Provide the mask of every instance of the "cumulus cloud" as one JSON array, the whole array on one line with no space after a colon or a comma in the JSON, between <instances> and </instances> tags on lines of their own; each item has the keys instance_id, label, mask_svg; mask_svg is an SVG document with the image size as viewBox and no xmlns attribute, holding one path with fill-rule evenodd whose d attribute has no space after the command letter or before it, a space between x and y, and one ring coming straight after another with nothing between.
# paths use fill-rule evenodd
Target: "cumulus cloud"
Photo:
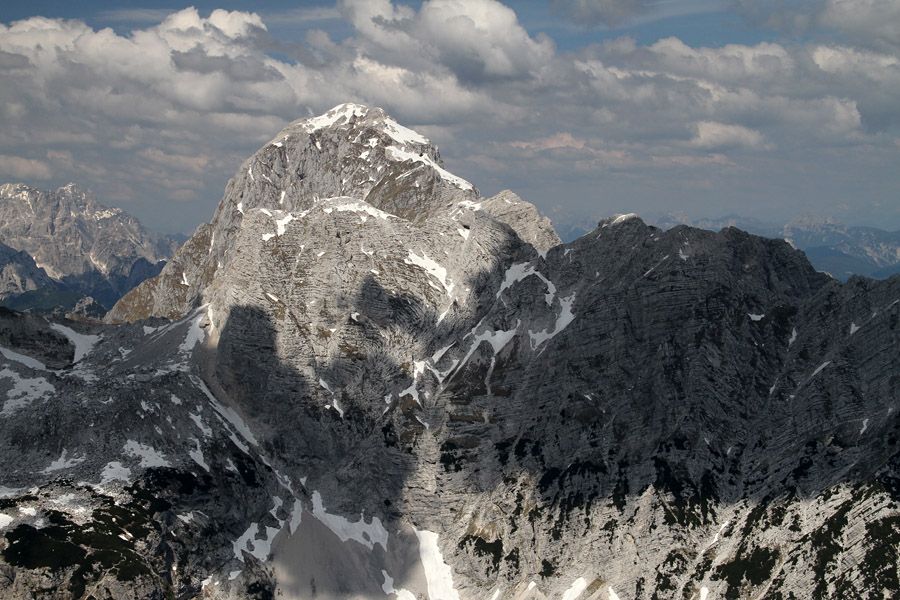
<instances>
[{"instance_id":1,"label":"cumulus cloud","mask_svg":"<svg viewBox=\"0 0 900 600\"><path fill-rule=\"evenodd\" d=\"M802 36L811 32L836 33L856 45L893 53L900 48L900 4L893 0L795 0L788 2L777 0L733 0L733 5L751 24Z\"/></svg>"},{"instance_id":2,"label":"cumulus cloud","mask_svg":"<svg viewBox=\"0 0 900 600\"><path fill-rule=\"evenodd\" d=\"M515 12L510 8L494 0L427 0L418 12L385 0L342 0L341 8L360 36L361 48L375 59L414 69L437 69L450 72L459 82L476 84L499 78L525 78L533 75L555 54L554 43L544 35L533 39L518 22Z\"/></svg>"},{"instance_id":3,"label":"cumulus cloud","mask_svg":"<svg viewBox=\"0 0 900 600\"><path fill-rule=\"evenodd\" d=\"M643 45L627 36L572 51L561 52L551 38L526 31L511 8L494 0L426 0L417 9L389 0L343 0L333 9L295 11L271 17L306 24L341 17L352 29L352 35L335 41L323 30L309 29L295 41L273 39L268 21L257 13L217 10L204 17L193 7L157 18L154 24L122 36L109 29L95 30L80 21L34 18L0 27L0 119L0 180L78 181L112 203L121 202L157 227L177 228L209 218L226 182L242 161L290 120L320 113L343 101L355 101L380 106L440 144L448 165L489 192L508 186L537 202L558 203L559 192L549 187L585 180L583 197L595 195L599 183L637 202L636 181L648 199L680 186L695 191L700 180L738 188L737 174L784 164L799 172L831 160L840 167L850 155L885 165L885 154L896 157L900 123L900 52L891 50L891 26L885 25L879 44L853 45L848 39L789 44L771 42L702 48L671 37ZM650 1L587 2L557 2L557 9L572 15L591 10L600 24L663 8ZM833 0L822 10L793 10L820 28L845 5ZM789 17L772 4L756 18ZM655 185L656 178L680 178L681 184ZM809 156L807 166L795 164L801 154Z\"/></svg>"}]
</instances>

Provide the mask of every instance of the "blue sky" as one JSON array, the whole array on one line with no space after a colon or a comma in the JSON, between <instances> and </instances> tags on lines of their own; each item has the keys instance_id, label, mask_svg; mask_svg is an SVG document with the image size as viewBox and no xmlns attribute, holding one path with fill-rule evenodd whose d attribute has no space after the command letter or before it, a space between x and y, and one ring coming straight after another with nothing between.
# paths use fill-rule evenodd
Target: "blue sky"
<instances>
[{"instance_id":1,"label":"blue sky","mask_svg":"<svg viewBox=\"0 0 900 600\"><path fill-rule=\"evenodd\" d=\"M320 113L345 100L380 106L439 145L448 169L472 181L486 196L510 188L564 227L621 212L637 212L650 222L673 211L694 219L735 214L781 223L807 213L900 230L900 4L894 0L535 0L502 3L492 0L288 2L84 3L6 0L0 10L0 182L20 182L46 189L73 181L94 190L102 203L124 207L154 229L188 232L210 218L228 180L240 163L293 119Z\"/></svg>"}]
</instances>

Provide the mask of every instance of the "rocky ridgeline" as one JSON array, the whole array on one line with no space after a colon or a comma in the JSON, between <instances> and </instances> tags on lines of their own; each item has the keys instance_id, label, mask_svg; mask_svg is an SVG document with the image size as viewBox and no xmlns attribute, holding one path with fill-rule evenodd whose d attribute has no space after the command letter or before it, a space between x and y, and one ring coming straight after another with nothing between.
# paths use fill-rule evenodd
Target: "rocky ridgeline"
<instances>
[{"instance_id":1,"label":"rocky ridgeline","mask_svg":"<svg viewBox=\"0 0 900 600\"><path fill-rule=\"evenodd\" d=\"M109 309L118 299L142 281L159 273L162 267L178 246L175 240L145 230L138 221L120 209L102 206L91 193L83 191L73 184L51 191L43 192L22 184L2 184L0 188L0 242L28 254L39 267L43 275L19 286L5 285L0 291L2 297L13 296L21 287L23 292L45 289L67 290L94 298ZM5 256L0 255L1 264L6 264Z\"/></svg>"},{"instance_id":2,"label":"rocky ridgeline","mask_svg":"<svg viewBox=\"0 0 900 600\"><path fill-rule=\"evenodd\" d=\"M900 279L836 281L816 271L789 244L728 229L715 233L681 226L664 232L629 214L612 217L572 244L560 244L548 222L510 191L484 200L469 183L444 171L436 148L377 109L345 104L320 117L295 121L240 168L215 214L162 271L123 298L100 329L10 314L5 323L0 459L17 468L0 475L0 574L12 599L54 587L79 597L341 598L520 599L700 598L877 596L897 594L900 480L897 472ZM29 548L55 548L53 560Z\"/></svg>"}]
</instances>

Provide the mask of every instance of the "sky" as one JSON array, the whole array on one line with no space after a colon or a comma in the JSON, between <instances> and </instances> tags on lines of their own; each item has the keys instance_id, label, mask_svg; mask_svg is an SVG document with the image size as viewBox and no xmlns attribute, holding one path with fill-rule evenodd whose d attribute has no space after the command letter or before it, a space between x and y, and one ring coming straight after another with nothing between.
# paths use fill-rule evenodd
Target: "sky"
<instances>
[{"instance_id":1,"label":"sky","mask_svg":"<svg viewBox=\"0 0 900 600\"><path fill-rule=\"evenodd\" d=\"M638 0L471 0L292 2L274 0L197 2L190 6L153 0L131 2L4 0L0 5L0 180L49 190L73 182L94 192L102 204L122 207L154 230L187 233L211 217L227 183L244 161L294 119L317 115L344 101L377 106L438 145L448 170L471 181L486 197L508 188L534 204L562 230L576 223L590 229L600 217L635 211L650 223L672 212L694 220L735 214L781 224L807 213L847 223L900 231L900 3L896 0Z\"/></svg>"}]
</instances>

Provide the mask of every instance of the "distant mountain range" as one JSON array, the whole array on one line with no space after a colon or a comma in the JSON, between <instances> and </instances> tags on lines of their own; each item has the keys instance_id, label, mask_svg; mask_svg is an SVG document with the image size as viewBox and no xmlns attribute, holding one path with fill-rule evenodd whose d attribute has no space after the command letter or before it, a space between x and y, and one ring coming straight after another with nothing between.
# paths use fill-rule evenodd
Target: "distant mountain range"
<instances>
[{"instance_id":1,"label":"distant mountain range","mask_svg":"<svg viewBox=\"0 0 900 600\"><path fill-rule=\"evenodd\" d=\"M53 191L40 191L23 184L0 184L0 268L2 272L0 283L0 303L18 309L51 310L58 307L68 309L88 297L99 304L92 310L103 312L134 287L146 279L157 275L180 244L176 238L147 231L137 220L120 209L104 206L91 194L71 184Z\"/></svg>"},{"instance_id":2,"label":"distant mountain range","mask_svg":"<svg viewBox=\"0 0 900 600\"><path fill-rule=\"evenodd\" d=\"M883 279L900 272L900 231L891 232L871 227L847 226L833 219L809 215L799 217L783 225L732 215L716 219L704 219L692 221L683 215L673 213L659 220L656 225L663 229L669 229L682 224L718 232L727 227L736 227L750 233L766 237L784 239L796 248L802 250L816 269L826 272L843 282L855 274L879 279Z\"/></svg>"}]
</instances>

